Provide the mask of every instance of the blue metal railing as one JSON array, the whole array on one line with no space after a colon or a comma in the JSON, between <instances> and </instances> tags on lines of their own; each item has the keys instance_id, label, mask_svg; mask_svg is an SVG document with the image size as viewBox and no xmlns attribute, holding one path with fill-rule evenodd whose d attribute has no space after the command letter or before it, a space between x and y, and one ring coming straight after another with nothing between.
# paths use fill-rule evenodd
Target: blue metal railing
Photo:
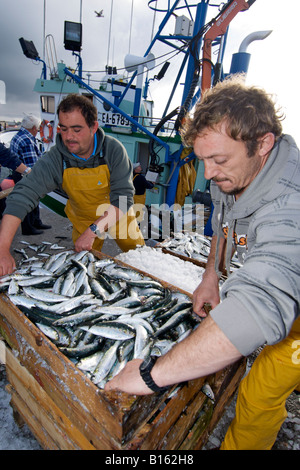
<instances>
[{"instance_id":1,"label":"blue metal railing","mask_svg":"<svg viewBox=\"0 0 300 470\"><path fill-rule=\"evenodd\" d=\"M115 112L120 114L128 120L134 126L139 129L144 133L157 142L163 147L165 148L166 154L165 161L168 161L169 157L169 145L158 137L152 133L145 127L136 120L126 113L121 109L102 95L91 87L76 75L71 72L68 68L64 68L64 73L72 78L76 82L87 89L89 91L99 99L113 108Z\"/></svg>"}]
</instances>

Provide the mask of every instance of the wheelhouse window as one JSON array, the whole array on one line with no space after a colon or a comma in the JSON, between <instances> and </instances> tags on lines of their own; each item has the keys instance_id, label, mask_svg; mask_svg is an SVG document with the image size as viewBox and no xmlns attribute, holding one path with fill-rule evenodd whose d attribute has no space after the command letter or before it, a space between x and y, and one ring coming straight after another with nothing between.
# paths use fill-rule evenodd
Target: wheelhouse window
<instances>
[{"instance_id":1,"label":"wheelhouse window","mask_svg":"<svg viewBox=\"0 0 300 470\"><path fill-rule=\"evenodd\" d=\"M43 95L45 96L41 96L41 111L43 112L55 114L55 100L53 96L47 96Z\"/></svg>"}]
</instances>

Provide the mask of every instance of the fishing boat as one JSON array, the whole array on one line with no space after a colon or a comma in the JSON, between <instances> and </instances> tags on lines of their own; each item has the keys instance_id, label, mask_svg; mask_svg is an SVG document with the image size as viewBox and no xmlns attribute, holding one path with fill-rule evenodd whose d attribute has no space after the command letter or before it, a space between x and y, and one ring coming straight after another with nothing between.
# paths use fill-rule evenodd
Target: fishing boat
<instances>
[{"instance_id":1,"label":"fishing boat","mask_svg":"<svg viewBox=\"0 0 300 470\"><path fill-rule=\"evenodd\" d=\"M39 94L42 120L40 131L45 152L55 143L55 137L59 129L55 111L60 100L69 93L78 93L88 96L97 107L99 124L107 134L112 135L123 143L132 162L140 162L144 173L154 184L154 188L147 191L146 206L164 207L171 211L176 203L183 206L191 203L194 191L204 191L207 186L203 164L196 159L193 150L184 148L180 139L179 128L186 113L192 110L204 90L210 87L230 74L241 72L247 73L250 57L247 48L250 42L266 37L271 31L255 32L245 38L238 52L233 55L230 69L227 74L223 69L223 62L226 51L226 41L230 24L241 11L244 15L256 0L230 0L226 2L213 0L190 1L186 0L148 0L147 5L161 22L142 58L128 53L124 60L124 67L120 70L114 66L105 66L103 75L98 83L91 86L90 81L83 78L83 67L81 55L81 35L84 24L65 21L64 45L77 59L77 71L73 71L62 62L47 64L40 58L32 42L20 37L20 42L25 55L42 63L41 77L36 80L34 91ZM165 97L165 103L161 116L153 117L153 101L148 98L151 86L156 81L163 80L170 64L175 59L180 61L169 95ZM63 215L67 196L58 190L47 195L42 202L59 214ZM46 36L50 57L55 57L55 45L52 36ZM165 33L168 23L175 18L175 27L173 33ZM169 51L159 55L153 53L154 47L158 50L160 46ZM181 96L177 98L180 81L183 85ZM170 108L175 98L179 100L175 108ZM179 195L179 177L181 182ZM212 57L217 57L215 64Z\"/></svg>"}]
</instances>

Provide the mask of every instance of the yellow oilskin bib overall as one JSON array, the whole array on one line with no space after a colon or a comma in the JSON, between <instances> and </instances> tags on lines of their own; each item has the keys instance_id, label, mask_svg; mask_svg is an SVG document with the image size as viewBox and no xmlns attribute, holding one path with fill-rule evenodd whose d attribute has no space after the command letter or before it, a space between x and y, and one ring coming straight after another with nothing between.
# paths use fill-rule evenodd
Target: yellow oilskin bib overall
<instances>
[{"instance_id":1,"label":"yellow oilskin bib overall","mask_svg":"<svg viewBox=\"0 0 300 470\"><path fill-rule=\"evenodd\" d=\"M225 450L271 450L281 426L287 416L285 405L286 399L295 390L299 390L300 380L300 317L294 323L288 336L276 345L266 346L256 359L250 371L240 384L236 408L236 415L229 428L220 449Z\"/></svg>"},{"instance_id":2,"label":"yellow oilskin bib overall","mask_svg":"<svg viewBox=\"0 0 300 470\"><path fill-rule=\"evenodd\" d=\"M109 194L110 192L110 174L107 164L102 164L95 168L65 168L63 175L63 182L62 187L69 197L65 209L65 213L73 225L72 239L74 243L81 234L98 218L102 215L110 204ZM111 236L115 240L122 251L126 251L136 248L137 245L144 245L144 239L140 231L132 207L128 212L112 227L108 231ZM96 238L93 245L93 249L101 251L104 239Z\"/></svg>"}]
</instances>

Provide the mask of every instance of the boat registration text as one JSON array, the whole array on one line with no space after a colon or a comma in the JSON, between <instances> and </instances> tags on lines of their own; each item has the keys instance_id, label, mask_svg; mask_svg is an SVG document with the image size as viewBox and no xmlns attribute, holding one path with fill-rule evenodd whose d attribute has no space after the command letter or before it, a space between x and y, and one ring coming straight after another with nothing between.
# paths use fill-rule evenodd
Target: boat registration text
<instances>
[{"instance_id":1,"label":"boat registration text","mask_svg":"<svg viewBox=\"0 0 300 470\"><path fill-rule=\"evenodd\" d=\"M129 126L130 124L129 120L120 114L119 113L101 112L98 114L98 118L100 125L124 126Z\"/></svg>"}]
</instances>

